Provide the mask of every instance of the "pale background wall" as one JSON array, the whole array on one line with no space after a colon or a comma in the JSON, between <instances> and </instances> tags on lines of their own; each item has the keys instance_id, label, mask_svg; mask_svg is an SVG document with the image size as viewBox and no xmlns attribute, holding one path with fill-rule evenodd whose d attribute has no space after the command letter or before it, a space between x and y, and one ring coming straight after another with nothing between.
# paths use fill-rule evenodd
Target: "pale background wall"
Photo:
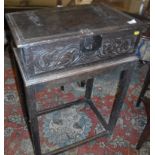
<instances>
[{"instance_id":1,"label":"pale background wall","mask_svg":"<svg viewBox=\"0 0 155 155\"><path fill-rule=\"evenodd\" d=\"M56 6L56 0L4 0L5 6L5 7L9 8L7 7L34 7L38 6L36 7L48 6L48 7L52 6ZM138 12L140 5L140 4L142 0L95 0L97 1L101 1L106 2L115 7L121 10L122 10L134 13L138 13ZM93 0L72 0L72 2L74 1L74 3L79 5L82 4L88 4L92 2ZM71 0L62 0L63 6L67 6L70 2ZM149 0L145 0L145 7L146 7Z\"/></svg>"}]
</instances>

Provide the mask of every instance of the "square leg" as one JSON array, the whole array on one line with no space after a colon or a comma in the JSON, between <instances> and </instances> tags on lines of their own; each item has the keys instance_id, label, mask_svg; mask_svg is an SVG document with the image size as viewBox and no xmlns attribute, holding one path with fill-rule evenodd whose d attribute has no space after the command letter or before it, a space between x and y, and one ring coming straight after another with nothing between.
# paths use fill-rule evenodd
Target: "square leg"
<instances>
[{"instance_id":1,"label":"square leg","mask_svg":"<svg viewBox=\"0 0 155 155\"><path fill-rule=\"evenodd\" d=\"M128 70L124 70L121 72L119 81L117 91L113 105L112 110L110 116L109 122L108 124L108 128L111 133L113 132L114 128L115 127L120 114L121 108L122 110L123 103L127 93L128 89L131 79L133 71L133 68L129 68Z\"/></svg>"},{"instance_id":2,"label":"square leg","mask_svg":"<svg viewBox=\"0 0 155 155\"><path fill-rule=\"evenodd\" d=\"M145 93L148 89L150 82L150 66L146 74L146 75L143 86L142 85L142 89L138 98L136 105L137 108L138 106L139 108L140 104L142 97L144 97Z\"/></svg>"},{"instance_id":3,"label":"square leg","mask_svg":"<svg viewBox=\"0 0 155 155\"><path fill-rule=\"evenodd\" d=\"M36 113L37 115L35 100L35 86L25 87L24 84L22 77L19 70L18 65L13 54L10 56L13 57L12 62L13 66L15 67L15 71L16 81L18 91L21 104L23 113L24 115L25 120L27 124L28 128L30 132L31 139L33 144L34 152L37 155L41 155L41 150L40 146L39 133L38 122L37 117Z\"/></svg>"},{"instance_id":4,"label":"square leg","mask_svg":"<svg viewBox=\"0 0 155 155\"><path fill-rule=\"evenodd\" d=\"M39 130L37 111L35 100L35 86L29 86L31 87L26 87L25 89L26 97L26 101L28 109L29 117L29 125L31 137L33 145L34 151L36 155L41 155L41 150L40 141L39 134Z\"/></svg>"},{"instance_id":5,"label":"square leg","mask_svg":"<svg viewBox=\"0 0 155 155\"><path fill-rule=\"evenodd\" d=\"M93 87L93 79L88 79L86 85L86 91L85 96L92 109L97 115L98 119L100 120L102 124L105 128L107 130L111 133L113 132L114 128L115 127L120 114L121 108L122 110L123 102L125 97L131 80L133 69L134 68L129 67L128 69L121 71L118 85L117 90L115 97L115 98L112 109L110 116L109 122L107 123L94 104L91 100L91 95Z\"/></svg>"}]
</instances>

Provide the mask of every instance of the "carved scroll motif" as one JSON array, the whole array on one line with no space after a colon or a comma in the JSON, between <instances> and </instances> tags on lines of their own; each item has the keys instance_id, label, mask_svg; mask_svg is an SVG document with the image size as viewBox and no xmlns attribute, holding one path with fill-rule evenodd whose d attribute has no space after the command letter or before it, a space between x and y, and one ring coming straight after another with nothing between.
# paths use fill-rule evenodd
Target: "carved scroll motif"
<instances>
[{"instance_id":1,"label":"carved scroll motif","mask_svg":"<svg viewBox=\"0 0 155 155\"><path fill-rule=\"evenodd\" d=\"M34 63L33 61L35 68L35 74L37 74L43 72L48 71L70 67L93 62L104 59L104 60L109 58L114 57L121 55L125 53L132 53L133 51L134 46L135 42L134 39L129 38L125 38L124 40L121 38L117 38L113 39L103 39L101 48L95 51L87 53L85 53L80 50L80 46L77 44L70 43L67 45L63 47L59 47L55 46L55 48L51 50L44 49L42 52L37 52L39 53L35 55Z\"/></svg>"},{"instance_id":2,"label":"carved scroll motif","mask_svg":"<svg viewBox=\"0 0 155 155\"><path fill-rule=\"evenodd\" d=\"M79 46L77 45L67 45L66 47L62 48L58 48L52 49L52 53L51 51L42 52L38 54L35 58L34 64L37 72L44 71L53 70L63 68L70 65L78 63L79 60L81 56L81 54L79 50Z\"/></svg>"},{"instance_id":3,"label":"carved scroll motif","mask_svg":"<svg viewBox=\"0 0 155 155\"><path fill-rule=\"evenodd\" d=\"M127 39L129 38L123 40L122 38L117 38L115 39L107 39L103 41L103 43L102 50L100 50L99 55L101 57L116 56L124 53L128 53L132 52L134 47L135 41L130 39Z\"/></svg>"}]
</instances>

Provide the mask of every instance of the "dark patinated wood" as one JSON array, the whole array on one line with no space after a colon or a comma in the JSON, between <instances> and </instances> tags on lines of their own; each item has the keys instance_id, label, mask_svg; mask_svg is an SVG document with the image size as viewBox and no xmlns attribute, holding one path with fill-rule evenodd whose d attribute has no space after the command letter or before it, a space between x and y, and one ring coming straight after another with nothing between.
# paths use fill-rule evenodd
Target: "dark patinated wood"
<instances>
[{"instance_id":1,"label":"dark patinated wood","mask_svg":"<svg viewBox=\"0 0 155 155\"><path fill-rule=\"evenodd\" d=\"M142 99L144 96L146 92L149 88L150 80L150 66L149 65L151 64L147 64L148 66L148 70L146 74L146 75L143 86L142 85L142 89L139 96L137 101L136 106L139 107Z\"/></svg>"},{"instance_id":2,"label":"dark patinated wood","mask_svg":"<svg viewBox=\"0 0 155 155\"><path fill-rule=\"evenodd\" d=\"M22 48L19 52L19 56L23 64L24 69L29 77L32 77L49 71L68 70L71 68L75 68L78 66L88 65L91 63L99 62L104 62L107 60L118 58L121 56L128 56L134 53L134 48L138 37L133 33L140 30L143 24L137 19L135 23L131 24L127 23L134 19L129 16L118 11L112 9L102 4L99 5L95 4L93 5L89 5L78 7L74 7L54 9L42 9L38 10L9 13L6 16L9 25L13 35L16 46Z\"/></svg>"},{"instance_id":3,"label":"dark patinated wood","mask_svg":"<svg viewBox=\"0 0 155 155\"><path fill-rule=\"evenodd\" d=\"M21 60L19 56L19 49L14 49L15 56L19 66L24 82L26 86L34 85L42 83L46 83L49 81L53 82L53 84L63 84L67 82L71 82L72 81L93 78L91 77L104 73L102 72L107 72L120 65L121 68L128 68L132 62L137 61L138 61L138 59L137 57L133 55L126 57L120 57L119 59L111 60L104 62L91 63L91 64L84 66L81 67L81 66L71 69L67 70L52 72L47 72L43 74L37 75L33 77L29 77L27 73L24 68L24 65Z\"/></svg>"},{"instance_id":4,"label":"dark patinated wood","mask_svg":"<svg viewBox=\"0 0 155 155\"><path fill-rule=\"evenodd\" d=\"M43 154L44 155L56 155L63 152L76 147L84 144L97 139L98 138L99 138L103 136L108 136L109 134L109 132L105 131L104 131L100 133L95 135L94 137L90 137L85 139L85 140L77 142L73 144L66 147L54 150L54 151Z\"/></svg>"},{"instance_id":5,"label":"dark patinated wood","mask_svg":"<svg viewBox=\"0 0 155 155\"><path fill-rule=\"evenodd\" d=\"M136 149L140 149L142 147L143 143L147 141L148 139L149 141L150 135L150 99L146 97L142 97L141 100L144 105L145 111L147 115L147 122L144 128L142 133L141 133L140 137L136 146Z\"/></svg>"},{"instance_id":6,"label":"dark patinated wood","mask_svg":"<svg viewBox=\"0 0 155 155\"><path fill-rule=\"evenodd\" d=\"M88 103L94 112L97 116L97 117L100 121L101 123L107 131L109 130L108 127L108 125L106 121L103 117L101 113L99 111L91 100L87 100Z\"/></svg>"},{"instance_id":7,"label":"dark patinated wood","mask_svg":"<svg viewBox=\"0 0 155 155\"><path fill-rule=\"evenodd\" d=\"M13 36L17 47L33 46L43 44L55 42L65 40L63 39L77 38L88 35L89 36L92 34L97 34L101 35L101 33L105 34L108 33L136 29L143 23L136 19L137 23L133 24L126 23L134 18L128 15L113 9L109 7L102 3L101 4L87 5L71 7L59 8L54 9L52 8L35 10L31 11L27 11L11 13L7 14L6 17L12 31Z\"/></svg>"},{"instance_id":8,"label":"dark patinated wood","mask_svg":"<svg viewBox=\"0 0 155 155\"><path fill-rule=\"evenodd\" d=\"M129 67L129 69L127 70L123 70L120 75L120 79L118 85L117 91L113 105L109 120L108 128L112 133L113 131L119 116L121 109L123 105L124 99L126 95L130 82L132 75L132 71L133 73L134 68Z\"/></svg>"},{"instance_id":9,"label":"dark patinated wood","mask_svg":"<svg viewBox=\"0 0 155 155\"><path fill-rule=\"evenodd\" d=\"M82 99L78 99L78 100L71 102L63 104L60 105L53 108L51 108L45 109L41 111L38 111L37 114L38 116L49 113L54 111L59 110L70 107L73 105L75 105L79 104L85 100Z\"/></svg>"},{"instance_id":10,"label":"dark patinated wood","mask_svg":"<svg viewBox=\"0 0 155 155\"><path fill-rule=\"evenodd\" d=\"M67 72L67 71L59 73L53 74L53 76L49 74L48 79L45 73L44 77L43 75L36 80L34 84L32 84L32 83L28 85L27 80L25 80L25 86L29 88L27 91L31 91L29 95L25 95L30 97L27 97L32 99L27 101L28 107L32 110L28 113L33 113L33 117L36 119L31 119L29 120L33 122L33 124L30 123L31 132L33 141L34 151L36 148L37 152L36 155L40 153L41 155L41 150L40 152L38 148L40 148L39 136L37 117L38 116L57 110L71 106L76 104L80 104L81 101L76 101L72 103L61 105L52 109L44 109L46 110L36 112L36 107L34 107L34 103L33 102L33 105L31 101L35 102L35 99L32 92L35 88L37 86L41 85L42 83L46 83L50 82L54 84L63 84L67 81L69 82L74 81L81 78L88 79L87 82L86 87L86 91L85 95L87 103L89 104L91 108L94 112L101 123L106 130L105 132L97 134L94 136L67 146L66 147L55 150L46 154L52 154L50 155L58 154L62 152L80 145L85 144L85 143L100 137L101 136L107 136L112 132L118 118L123 102L119 102L113 106L112 115L109 122L107 124L103 117L99 112L97 108L96 108L91 100L91 93L93 86L93 78L89 77L93 77L102 73L107 73L111 70L116 69L114 68L119 67L127 71L133 67L135 66L135 61L136 63L138 59L134 56L133 56L119 60L105 63L101 63L87 67L79 68ZM124 91L123 85L121 85L120 90L120 91ZM117 96L118 98L122 97L123 94L118 94ZM124 84L129 81L124 80L123 83ZM21 68L21 73L24 73ZM42 80L42 79L46 79L47 80L43 81ZM19 64L20 67L23 65ZM23 74L23 78L24 76L26 74ZM127 85L128 87L128 82Z\"/></svg>"},{"instance_id":11,"label":"dark patinated wood","mask_svg":"<svg viewBox=\"0 0 155 155\"><path fill-rule=\"evenodd\" d=\"M93 88L93 83L94 79L92 78L90 79L88 79L86 85L86 90L85 95L86 99L90 99L91 97L92 92Z\"/></svg>"},{"instance_id":12,"label":"dark patinated wood","mask_svg":"<svg viewBox=\"0 0 155 155\"><path fill-rule=\"evenodd\" d=\"M103 131L93 136L69 145L44 154L49 155L53 155L58 154L102 136L106 136L112 133L118 119L129 84L131 76L131 73L138 59L135 55L135 51L138 40L138 36L144 25L139 20L135 19L135 23L129 24L133 18L123 13L113 9L103 4L90 5L52 9L44 9L10 13L6 14L6 18L12 34L14 43L12 46L14 55L20 72L18 73L22 78L23 83L20 83L24 89L23 93L25 93L26 101L26 105L28 110L29 120L29 124L35 155L42 155L40 144L38 121L37 117L54 111L59 110L78 104L83 104L84 102L88 104L106 131ZM53 86L57 85L61 86L69 82L73 82L79 80L87 80L86 85L86 90L84 98L79 100L52 108L49 108L38 111L36 107L36 100L35 95L38 90L37 88L43 85L52 84ZM120 81L118 85L118 92L117 92L109 122L106 121L95 106L91 99L91 95L93 88L93 83L94 77L100 74L105 74L115 69L117 67L119 67L121 71ZM60 88L64 91L64 86Z\"/></svg>"},{"instance_id":13,"label":"dark patinated wood","mask_svg":"<svg viewBox=\"0 0 155 155\"><path fill-rule=\"evenodd\" d=\"M39 136L39 129L37 116L37 112L35 98L35 87L33 86L28 86L30 87L25 87L26 101L28 109L29 115L29 122L31 134L32 140L34 151L36 155L41 155L40 139Z\"/></svg>"},{"instance_id":14,"label":"dark patinated wood","mask_svg":"<svg viewBox=\"0 0 155 155\"><path fill-rule=\"evenodd\" d=\"M32 53L26 55L24 60L23 61L27 70L29 74L29 76L37 75L48 71L52 71L72 68L78 66L84 65L85 64L89 64L93 62L102 61L106 61L104 60L115 58L125 54L128 55L134 53L134 46L136 41L136 37L132 34L134 32L132 31L130 35L128 31L126 34L122 34L122 38L119 34L115 39L114 34L113 35L111 39L109 36L107 40L105 35L103 39L103 37L97 36L87 36L86 38L82 39L75 39L71 41L69 40L64 42L60 41L58 43L54 43L36 46L27 48L22 50L22 55L24 55L24 53ZM34 71L32 70L32 66L34 67ZM90 47L92 46L97 46L95 47Z\"/></svg>"}]
</instances>

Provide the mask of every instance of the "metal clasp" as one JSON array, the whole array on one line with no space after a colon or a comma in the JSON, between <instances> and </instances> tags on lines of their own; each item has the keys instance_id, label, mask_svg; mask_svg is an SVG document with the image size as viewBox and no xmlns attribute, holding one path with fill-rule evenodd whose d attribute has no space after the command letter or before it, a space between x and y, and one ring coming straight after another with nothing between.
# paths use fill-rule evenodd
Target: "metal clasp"
<instances>
[{"instance_id":1,"label":"metal clasp","mask_svg":"<svg viewBox=\"0 0 155 155\"><path fill-rule=\"evenodd\" d=\"M88 29L81 29L80 32L82 35L83 36L89 36L94 34L94 32L87 28Z\"/></svg>"}]
</instances>

